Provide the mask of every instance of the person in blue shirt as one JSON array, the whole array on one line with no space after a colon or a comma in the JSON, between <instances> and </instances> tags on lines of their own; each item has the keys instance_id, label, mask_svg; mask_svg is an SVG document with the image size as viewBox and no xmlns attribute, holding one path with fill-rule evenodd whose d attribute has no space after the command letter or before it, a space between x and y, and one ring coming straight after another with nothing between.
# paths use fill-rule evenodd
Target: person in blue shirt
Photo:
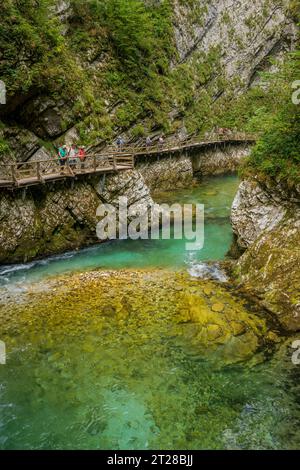
<instances>
[{"instance_id":1,"label":"person in blue shirt","mask_svg":"<svg viewBox=\"0 0 300 470\"><path fill-rule=\"evenodd\" d=\"M59 163L61 167L61 171L63 171L66 163L68 152L67 146L65 145L61 146L60 146L58 150L58 155Z\"/></svg>"}]
</instances>

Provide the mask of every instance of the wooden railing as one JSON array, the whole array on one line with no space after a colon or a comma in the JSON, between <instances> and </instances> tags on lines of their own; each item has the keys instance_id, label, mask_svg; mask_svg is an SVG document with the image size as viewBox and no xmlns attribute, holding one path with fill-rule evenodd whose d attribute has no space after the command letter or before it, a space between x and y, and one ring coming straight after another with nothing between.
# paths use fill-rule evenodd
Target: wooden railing
<instances>
[{"instance_id":1,"label":"wooden railing","mask_svg":"<svg viewBox=\"0 0 300 470\"><path fill-rule=\"evenodd\" d=\"M23 187L69 178L74 178L81 175L85 175L98 174L125 170L134 168L134 157L140 155L153 155L163 153L175 153L182 150L224 144L232 142L255 142L257 137L249 134L241 133L228 133L224 134L215 134L203 141L198 138L193 138L182 140L169 139L162 143L156 142L149 145L130 144L119 146L108 146L101 152L93 153L92 147L88 150L86 159L82 163L78 157L74 161L66 159L65 164L61 165L58 158L47 160L19 162L4 164L0 164L0 187Z\"/></svg>"},{"instance_id":2,"label":"wooden railing","mask_svg":"<svg viewBox=\"0 0 300 470\"><path fill-rule=\"evenodd\" d=\"M223 143L255 142L257 140L257 136L250 134L240 132L238 133L218 134L214 134L203 140L199 138L189 138L184 140L174 139L168 139L161 143L157 141L153 142L148 145L144 143L125 144L118 146L117 144L107 146L102 150L107 154L112 155L117 153L121 154L122 152L136 155L140 155L158 153L174 152L195 147L203 147L214 144L219 145Z\"/></svg>"},{"instance_id":3,"label":"wooden railing","mask_svg":"<svg viewBox=\"0 0 300 470\"><path fill-rule=\"evenodd\" d=\"M12 164L0 164L0 187L21 187L45 183L49 181L53 181L85 175L98 174L110 172L116 172L134 168L134 156L123 153L120 155L97 155L87 156L83 162L78 158L73 160L67 159L61 163L58 159L45 160L21 162L17 162Z\"/></svg>"}]
</instances>

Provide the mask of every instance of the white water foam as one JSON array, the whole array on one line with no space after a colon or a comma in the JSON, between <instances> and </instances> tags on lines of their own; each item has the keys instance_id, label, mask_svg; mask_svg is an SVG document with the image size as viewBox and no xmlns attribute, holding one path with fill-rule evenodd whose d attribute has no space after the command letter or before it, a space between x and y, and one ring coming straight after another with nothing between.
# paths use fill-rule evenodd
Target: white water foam
<instances>
[{"instance_id":1,"label":"white water foam","mask_svg":"<svg viewBox=\"0 0 300 470\"><path fill-rule=\"evenodd\" d=\"M225 273L220 267L218 263L211 264L203 263L193 263L189 266L188 271L188 273L193 277L195 277L205 279L210 279L215 280L221 282L225 282L229 281Z\"/></svg>"}]
</instances>

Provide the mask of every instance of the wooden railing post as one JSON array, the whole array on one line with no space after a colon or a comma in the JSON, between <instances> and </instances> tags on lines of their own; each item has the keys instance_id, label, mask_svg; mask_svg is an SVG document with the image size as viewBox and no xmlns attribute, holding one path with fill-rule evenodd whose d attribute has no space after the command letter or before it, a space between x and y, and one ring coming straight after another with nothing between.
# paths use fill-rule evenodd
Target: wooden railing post
<instances>
[{"instance_id":1,"label":"wooden railing post","mask_svg":"<svg viewBox=\"0 0 300 470\"><path fill-rule=\"evenodd\" d=\"M116 157L117 156L113 155L113 167L116 172L117 170Z\"/></svg>"},{"instance_id":2,"label":"wooden railing post","mask_svg":"<svg viewBox=\"0 0 300 470\"><path fill-rule=\"evenodd\" d=\"M11 171L13 182L17 184L17 172L16 168L17 168L15 164L12 164L11 167Z\"/></svg>"},{"instance_id":3,"label":"wooden railing post","mask_svg":"<svg viewBox=\"0 0 300 470\"><path fill-rule=\"evenodd\" d=\"M39 160L36 164L36 171L37 177L39 181L42 181L40 168L40 164Z\"/></svg>"},{"instance_id":4,"label":"wooden railing post","mask_svg":"<svg viewBox=\"0 0 300 470\"><path fill-rule=\"evenodd\" d=\"M93 157L93 168L95 172L97 168L97 163L96 156L95 154Z\"/></svg>"}]
</instances>

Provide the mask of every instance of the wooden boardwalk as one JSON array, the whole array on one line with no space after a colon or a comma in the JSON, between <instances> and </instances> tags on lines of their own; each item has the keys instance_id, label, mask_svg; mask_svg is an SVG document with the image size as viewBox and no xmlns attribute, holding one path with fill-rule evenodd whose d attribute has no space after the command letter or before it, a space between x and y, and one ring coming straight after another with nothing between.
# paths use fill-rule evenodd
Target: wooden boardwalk
<instances>
[{"instance_id":1,"label":"wooden boardwalk","mask_svg":"<svg viewBox=\"0 0 300 470\"><path fill-rule=\"evenodd\" d=\"M123 171L134 168L135 157L144 156L148 157L169 154L175 154L200 149L215 147L219 147L230 144L253 143L257 140L254 136L245 134L214 136L215 137L203 141L195 140L177 141L168 141L163 144L155 144L148 146L142 146L124 145L120 148L113 146L107 147L97 155L88 155L83 163L77 158L74 162L67 160L64 166L61 166L57 158L53 158L50 160L15 162L11 164L0 164L0 188L6 188L10 189L21 188L69 179L73 180L80 177L91 175L98 175Z\"/></svg>"},{"instance_id":2,"label":"wooden boardwalk","mask_svg":"<svg viewBox=\"0 0 300 470\"><path fill-rule=\"evenodd\" d=\"M123 171L134 168L134 156L123 153L120 155L101 155L87 156L83 164L78 158L72 163L68 159L63 167L57 159L23 162L7 165L0 165L0 188L7 188L12 189L17 188L21 188L38 185L69 179L73 180L80 177L91 175L98 175Z\"/></svg>"},{"instance_id":3,"label":"wooden boardwalk","mask_svg":"<svg viewBox=\"0 0 300 470\"><path fill-rule=\"evenodd\" d=\"M221 135L215 135L209 139L201 141L198 139L190 139L182 141L174 140L169 140L162 144L156 142L148 146L142 145L124 145L119 148L115 146L104 147L103 153L112 155L121 150L125 153L131 154L136 157L143 156L154 156L166 154L172 154L200 149L204 149L214 147L221 147L226 145L245 144L254 144L258 138L252 134L240 133L235 134Z\"/></svg>"}]
</instances>

